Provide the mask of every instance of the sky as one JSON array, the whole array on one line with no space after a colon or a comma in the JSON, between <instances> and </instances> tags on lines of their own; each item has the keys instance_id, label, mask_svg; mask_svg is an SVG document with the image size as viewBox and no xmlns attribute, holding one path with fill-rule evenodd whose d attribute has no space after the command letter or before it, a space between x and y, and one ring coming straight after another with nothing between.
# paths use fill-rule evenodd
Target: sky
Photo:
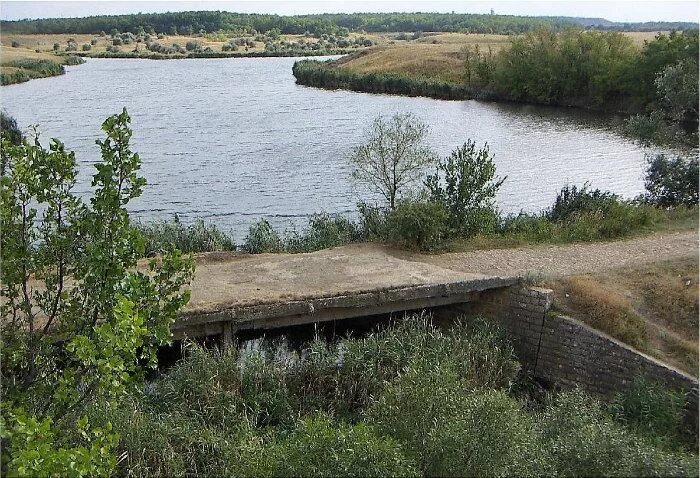
<instances>
[{"instance_id":1,"label":"sky","mask_svg":"<svg viewBox=\"0 0 700 478\"><path fill-rule=\"evenodd\" d=\"M700 15L700 5L697 1L671 0L642 1L638 0L591 0L587 1L573 0L536 1L532 0L517 1L505 0L481 1L467 1L443 0L439 1L393 0L327 0L251 1L110 1L106 0L78 1L56 1L44 0L10 1L3 0L0 4L0 19L13 20L28 18L73 17L108 14L145 13L194 10L221 10L248 13L274 13L284 15L311 13L344 12L418 11L472 13L489 13L492 8L496 14L516 15L600 17L619 22L675 21L698 22Z\"/></svg>"}]
</instances>

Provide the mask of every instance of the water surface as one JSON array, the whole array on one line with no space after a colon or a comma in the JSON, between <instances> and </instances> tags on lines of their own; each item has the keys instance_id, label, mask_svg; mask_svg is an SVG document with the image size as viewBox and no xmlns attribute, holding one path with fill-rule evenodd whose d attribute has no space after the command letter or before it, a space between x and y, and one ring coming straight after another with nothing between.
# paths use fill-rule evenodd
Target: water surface
<instances>
[{"instance_id":1,"label":"water surface","mask_svg":"<svg viewBox=\"0 0 700 478\"><path fill-rule=\"evenodd\" d=\"M89 192L89 165L100 158L95 140L101 137L100 124L109 115L128 108L134 130L132 149L140 153L143 162L142 171L149 184L142 197L132 203L131 212L142 219L165 219L177 213L184 222L202 218L233 232L240 241L251 223L264 216L281 229L304 223L307 215L318 212L353 214L358 200L368 196L352 184L346 153L362 139L364 130L375 116L411 111L430 126L429 144L443 156L468 139L491 145L499 174L508 176L498 196L498 205L506 213L535 212L550 205L562 185L585 183L629 197L642 193L645 150L605 127L606 120L570 110L466 101L446 101L317 89L295 85L291 70L294 58L244 58L238 59L150 60L88 59L86 64L67 68L66 75L1 88L3 108L24 128L37 124L44 138L58 137L76 152L82 174L78 191Z\"/></svg>"}]
</instances>

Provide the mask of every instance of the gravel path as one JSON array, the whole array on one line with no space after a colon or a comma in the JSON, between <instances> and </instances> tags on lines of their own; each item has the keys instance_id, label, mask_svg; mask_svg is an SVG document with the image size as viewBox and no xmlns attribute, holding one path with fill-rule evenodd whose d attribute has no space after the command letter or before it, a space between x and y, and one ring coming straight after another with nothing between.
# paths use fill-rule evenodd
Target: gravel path
<instances>
[{"instance_id":1,"label":"gravel path","mask_svg":"<svg viewBox=\"0 0 700 478\"><path fill-rule=\"evenodd\" d=\"M431 255L396 253L402 259L428 263L448 269L464 272L506 276L515 275L528 275L536 277L557 277L574 274L603 271L627 266L638 265L652 262L698 256L698 235L697 231L659 234L633 239L610 242L538 246L509 249L480 250L468 252Z\"/></svg>"}]
</instances>

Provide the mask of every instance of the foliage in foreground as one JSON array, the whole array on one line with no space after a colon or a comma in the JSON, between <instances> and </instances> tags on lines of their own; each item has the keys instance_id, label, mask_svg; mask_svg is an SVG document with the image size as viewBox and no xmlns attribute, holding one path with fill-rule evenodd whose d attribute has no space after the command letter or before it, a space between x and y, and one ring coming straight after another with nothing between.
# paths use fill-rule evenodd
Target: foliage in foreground
<instances>
[{"instance_id":1,"label":"foliage in foreground","mask_svg":"<svg viewBox=\"0 0 700 478\"><path fill-rule=\"evenodd\" d=\"M114 409L94 408L91 420L111 420L120 436L119 450L125 457L118 471L141 476L172 475L303 476L458 476L617 475L621 476L658 475L691 476L697 473L697 456L667 437L678 437L677 421L666 422L668 404L676 411L680 395L657 388L645 388L649 427L640 428L632 410L636 395L621 398L611 410L596 399L578 391L551 395L541 403L521 402L514 390L522 378L510 344L500 328L480 320L461 321L448 330L437 329L425 315L414 315L363 338L348 338L333 344L316 339L295 353L283 347L248 349L239 355L205 351L195 345L188 349L187 357L143 391Z\"/></svg>"},{"instance_id":2,"label":"foliage in foreground","mask_svg":"<svg viewBox=\"0 0 700 478\"><path fill-rule=\"evenodd\" d=\"M137 232L131 227L126 205L141 194L146 181L138 175L140 157L129 149L130 119L126 111L108 118L101 126L107 138L97 142L103 155L93 179L94 193L88 205L73 192L77 174L76 157L54 138L47 150L36 140L15 142L9 134L3 133L0 151L2 196L0 203L0 247L2 251L1 353L2 403L3 470L21 476L102 475L111 473L116 463L114 449L117 439L110 422L92 423L84 412L95 402L110 406L143 385L144 369L157 366L156 349L170 340L170 326L178 309L188 301L189 293L184 290L193 273L193 263L176 251L150 262L146 268L137 269L137 259L143 255L143 245Z\"/></svg>"}]
</instances>

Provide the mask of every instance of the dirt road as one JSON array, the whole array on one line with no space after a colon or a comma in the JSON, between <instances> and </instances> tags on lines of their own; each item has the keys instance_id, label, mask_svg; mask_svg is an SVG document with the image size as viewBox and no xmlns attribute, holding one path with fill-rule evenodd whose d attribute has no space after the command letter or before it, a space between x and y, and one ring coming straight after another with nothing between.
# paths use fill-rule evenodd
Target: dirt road
<instances>
[{"instance_id":1,"label":"dirt road","mask_svg":"<svg viewBox=\"0 0 700 478\"><path fill-rule=\"evenodd\" d=\"M305 297L329 296L376 289L462 280L480 276L518 276L551 277L588 272L594 272L663 260L698 256L698 232L660 234L624 241L556 246L542 246L429 255L404 252L373 244L357 244L305 254L276 254L246 255L226 253L199 254L196 276L192 286L192 297L187 309L217 309L245 303L284 301Z\"/></svg>"},{"instance_id":2,"label":"dirt road","mask_svg":"<svg viewBox=\"0 0 700 478\"><path fill-rule=\"evenodd\" d=\"M567 275L602 271L666 260L698 256L698 235L697 231L657 234L634 239L609 242L560 245L546 245L506 249L481 250L469 252L428 255L405 253L394 253L401 258L436 265L450 270L491 275L530 275L546 277L559 277Z\"/></svg>"}]
</instances>

